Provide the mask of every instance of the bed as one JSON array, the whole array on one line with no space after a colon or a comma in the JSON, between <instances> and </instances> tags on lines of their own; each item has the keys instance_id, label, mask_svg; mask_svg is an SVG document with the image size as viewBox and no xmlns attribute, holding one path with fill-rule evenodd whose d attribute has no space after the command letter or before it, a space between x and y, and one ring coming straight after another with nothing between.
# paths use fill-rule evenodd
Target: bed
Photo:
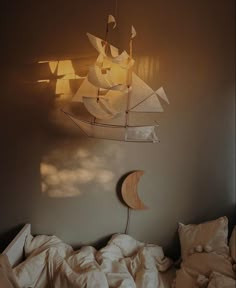
<instances>
[{"instance_id":1,"label":"bed","mask_svg":"<svg viewBox=\"0 0 236 288\"><path fill-rule=\"evenodd\" d=\"M26 224L6 248L3 253L7 257L19 287L76 287L99 287L103 288L110 287L141 287L146 288L150 287L170 288L175 277L175 269L172 260L164 256L163 251L161 247L140 242L125 234L118 234L114 235L105 247L97 251L93 247L89 246L82 247L79 251L75 251L68 245L64 243L55 236L40 235L35 237L31 236L31 224Z\"/></svg>"},{"instance_id":2,"label":"bed","mask_svg":"<svg viewBox=\"0 0 236 288\"><path fill-rule=\"evenodd\" d=\"M104 248L97 250L90 246L85 246L76 251L55 236L40 235L33 237L31 233L31 224L26 224L4 251L3 255L9 259L9 264L12 268L15 286L5 286L17 288L31 287L36 288L58 287L115 288L174 288L193 288L197 287L208 288L236 288L236 282L236 226L234 229L228 243L228 220L225 216L217 219L199 224L191 224L185 225L180 222L178 230L181 247L181 264L176 270L172 260L166 257L161 247L140 242L125 234L114 234ZM1 282L0 276L0 288L4 287Z\"/></svg>"}]
</instances>

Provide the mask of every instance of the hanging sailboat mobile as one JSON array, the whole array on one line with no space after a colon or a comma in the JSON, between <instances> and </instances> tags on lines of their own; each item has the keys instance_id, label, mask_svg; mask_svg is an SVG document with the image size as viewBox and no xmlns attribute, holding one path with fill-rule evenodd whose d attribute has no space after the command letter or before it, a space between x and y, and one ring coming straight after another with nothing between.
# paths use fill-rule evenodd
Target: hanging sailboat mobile
<instances>
[{"instance_id":1,"label":"hanging sailboat mobile","mask_svg":"<svg viewBox=\"0 0 236 288\"><path fill-rule=\"evenodd\" d=\"M72 99L71 109L63 109L63 112L75 122L87 135L91 137L116 140L134 142L158 142L156 131L158 126L152 119L151 123L142 123L142 116L163 112L163 108L159 99L159 97L166 102L169 103L168 99L162 87L155 91L150 87L136 74L132 71L134 63L132 52L133 40L136 35L134 27L132 26L129 46L130 48L129 55L125 50L120 54L118 49L107 42L108 26L113 23L113 30L116 26L116 22L113 16L109 15L107 23L107 30L105 41L89 33L87 35L91 44L98 51L98 56L94 64L90 67L87 75Z\"/></svg>"}]
</instances>

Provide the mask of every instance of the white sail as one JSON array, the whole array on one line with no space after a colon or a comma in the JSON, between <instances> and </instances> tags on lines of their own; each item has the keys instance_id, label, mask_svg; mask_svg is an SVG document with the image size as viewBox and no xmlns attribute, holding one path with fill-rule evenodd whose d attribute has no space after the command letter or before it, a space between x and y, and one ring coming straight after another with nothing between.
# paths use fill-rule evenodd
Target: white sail
<instances>
[{"instance_id":1,"label":"white sail","mask_svg":"<svg viewBox=\"0 0 236 288\"><path fill-rule=\"evenodd\" d=\"M131 64L133 65L134 64L134 60L129 58L131 57L129 55L126 51L123 51L120 55L119 53L119 49L116 47L106 42L100 38L93 35L89 33L87 33L87 35L92 45L97 51L99 53L99 57L103 56L104 57L108 59L114 63L116 63L120 65L125 68L126 67L127 68ZM110 47L111 57L108 56L105 50L106 47Z\"/></svg>"},{"instance_id":2,"label":"white sail","mask_svg":"<svg viewBox=\"0 0 236 288\"><path fill-rule=\"evenodd\" d=\"M89 70L88 76L87 76L90 83L91 83L95 86L99 88L108 89L112 88L113 85L112 84L109 80L106 74L104 75L101 70L97 65L94 65L90 67Z\"/></svg>"},{"instance_id":3,"label":"white sail","mask_svg":"<svg viewBox=\"0 0 236 288\"><path fill-rule=\"evenodd\" d=\"M113 118L117 113L113 108L110 103L109 98L108 98L101 96L99 97L99 101L97 98L93 97L84 96L83 98L83 102L87 110L95 117L99 119L104 119L104 120Z\"/></svg>"},{"instance_id":4,"label":"white sail","mask_svg":"<svg viewBox=\"0 0 236 288\"><path fill-rule=\"evenodd\" d=\"M140 142L138 141L145 142L152 142L154 143L159 142L156 132L156 127L158 126L138 126L136 127L129 127L126 129L125 138L126 141L131 141Z\"/></svg>"},{"instance_id":5,"label":"white sail","mask_svg":"<svg viewBox=\"0 0 236 288\"><path fill-rule=\"evenodd\" d=\"M83 102L83 96L92 96L96 97L98 94L98 88L90 83L88 80L87 76L84 81L83 81L81 85L75 94L72 100L72 102Z\"/></svg>"},{"instance_id":6,"label":"white sail","mask_svg":"<svg viewBox=\"0 0 236 288\"><path fill-rule=\"evenodd\" d=\"M111 55L114 59L115 58L119 56L119 49L114 46L110 45L109 44Z\"/></svg>"},{"instance_id":7,"label":"white sail","mask_svg":"<svg viewBox=\"0 0 236 288\"><path fill-rule=\"evenodd\" d=\"M156 91L157 96L158 94L168 105L170 103L165 92L163 87L161 87L157 90Z\"/></svg>"},{"instance_id":8,"label":"white sail","mask_svg":"<svg viewBox=\"0 0 236 288\"><path fill-rule=\"evenodd\" d=\"M134 108L143 101L149 96L154 93L153 89L150 88L138 75L133 72L132 75L132 85L130 93L130 99L129 108L130 110Z\"/></svg>"},{"instance_id":9,"label":"white sail","mask_svg":"<svg viewBox=\"0 0 236 288\"><path fill-rule=\"evenodd\" d=\"M103 43L104 41L102 39L95 36L89 33L87 33L88 38L93 47L98 51L98 53L103 55L106 56L105 49L105 47Z\"/></svg>"},{"instance_id":10,"label":"white sail","mask_svg":"<svg viewBox=\"0 0 236 288\"><path fill-rule=\"evenodd\" d=\"M114 73L112 74L110 73L115 72L114 70L110 71L108 69L104 71L100 67L95 64L89 68L89 72L87 78L88 76L88 81L98 88L108 89L113 90L119 90L121 91L125 89L126 87L126 83L122 82L124 79L125 78L124 75ZM122 80L119 81L119 77L120 79L122 76Z\"/></svg>"},{"instance_id":11,"label":"white sail","mask_svg":"<svg viewBox=\"0 0 236 288\"><path fill-rule=\"evenodd\" d=\"M118 55L113 59L112 60L113 62L118 64L122 66L123 67L127 67L129 63L130 56L129 55L126 51L123 51L122 53Z\"/></svg>"},{"instance_id":12,"label":"white sail","mask_svg":"<svg viewBox=\"0 0 236 288\"><path fill-rule=\"evenodd\" d=\"M87 77L83 82L78 90L72 100L74 102L82 102L91 115L99 119L110 119L122 111L126 108L127 95L127 91L123 92L112 90L98 88L89 82Z\"/></svg>"},{"instance_id":13,"label":"white sail","mask_svg":"<svg viewBox=\"0 0 236 288\"><path fill-rule=\"evenodd\" d=\"M159 113L164 111L162 106L161 105L161 104L156 93L153 93L144 100L139 104L137 105L132 109L129 110L133 112L153 113Z\"/></svg>"},{"instance_id":14,"label":"white sail","mask_svg":"<svg viewBox=\"0 0 236 288\"><path fill-rule=\"evenodd\" d=\"M127 96L126 94L123 94L118 91L109 91L103 96L99 95L95 96L83 96L82 99L85 106L89 113L95 117L101 120L106 120L111 119L118 115L121 111L124 111L126 106Z\"/></svg>"}]
</instances>

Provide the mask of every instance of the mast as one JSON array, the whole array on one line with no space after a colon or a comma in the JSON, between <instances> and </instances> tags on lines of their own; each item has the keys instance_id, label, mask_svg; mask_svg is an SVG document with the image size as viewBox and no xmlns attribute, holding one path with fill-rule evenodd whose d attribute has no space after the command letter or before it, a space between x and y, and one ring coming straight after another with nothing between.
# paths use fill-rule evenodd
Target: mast
<instances>
[{"instance_id":1,"label":"mast","mask_svg":"<svg viewBox=\"0 0 236 288\"><path fill-rule=\"evenodd\" d=\"M109 32L109 25L110 23L114 23L113 26L113 30L116 26L116 21L114 17L115 16L113 16L109 14L107 19L106 26L105 36L104 43L105 41L104 46L104 51L105 55L108 47L108 43L107 40ZM100 91L100 87L98 87L97 96L97 104L99 101ZM96 120L96 117L94 117L94 124ZM103 61L102 63L101 62L103 68Z\"/></svg>"},{"instance_id":2,"label":"mast","mask_svg":"<svg viewBox=\"0 0 236 288\"><path fill-rule=\"evenodd\" d=\"M125 125L126 127L129 126L129 117L130 99L130 88L132 84L132 65L130 66L127 72L127 89L128 87L127 100L126 117L126 121ZM132 61L133 57L133 39L136 35L136 32L133 26L131 28L131 35L129 43L129 53L130 57L128 61Z\"/></svg>"}]
</instances>

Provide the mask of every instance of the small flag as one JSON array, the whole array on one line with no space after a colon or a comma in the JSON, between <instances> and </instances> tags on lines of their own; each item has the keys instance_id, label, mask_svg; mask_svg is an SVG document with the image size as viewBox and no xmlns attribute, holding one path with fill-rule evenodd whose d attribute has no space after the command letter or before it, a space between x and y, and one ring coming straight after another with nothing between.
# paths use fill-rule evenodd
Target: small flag
<instances>
[{"instance_id":1,"label":"small flag","mask_svg":"<svg viewBox=\"0 0 236 288\"><path fill-rule=\"evenodd\" d=\"M134 27L133 25L131 28L131 39L135 38L137 33L136 32L135 28Z\"/></svg>"},{"instance_id":2,"label":"small flag","mask_svg":"<svg viewBox=\"0 0 236 288\"><path fill-rule=\"evenodd\" d=\"M116 21L113 15L110 14L108 17L108 24L113 23L114 23L113 26L113 30L116 26Z\"/></svg>"}]
</instances>

